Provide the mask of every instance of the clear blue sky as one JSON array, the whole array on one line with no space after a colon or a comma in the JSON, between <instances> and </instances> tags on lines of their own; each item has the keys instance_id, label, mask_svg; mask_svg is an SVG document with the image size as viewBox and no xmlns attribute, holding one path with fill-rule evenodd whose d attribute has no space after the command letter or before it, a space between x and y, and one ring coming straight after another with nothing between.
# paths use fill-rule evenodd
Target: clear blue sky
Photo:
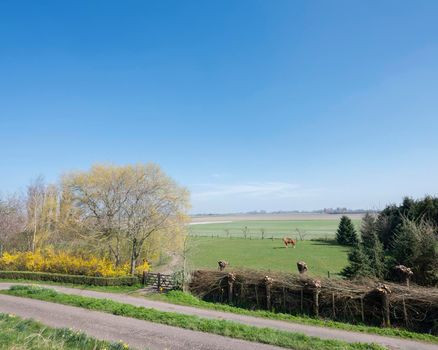
<instances>
[{"instance_id":1,"label":"clear blue sky","mask_svg":"<svg viewBox=\"0 0 438 350\"><path fill-rule=\"evenodd\" d=\"M0 1L0 192L22 190L31 178L43 174L48 181L54 181L65 171L88 168L94 161L121 164L152 161L160 164L168 174L192 191L193 212L225 212L264 209L268 210L313 209L337 206L379 208L390 202L399 202L404 195L417 197L438 192L438 1L238 1L10 1Z\"/></svg>"}]
</instances>

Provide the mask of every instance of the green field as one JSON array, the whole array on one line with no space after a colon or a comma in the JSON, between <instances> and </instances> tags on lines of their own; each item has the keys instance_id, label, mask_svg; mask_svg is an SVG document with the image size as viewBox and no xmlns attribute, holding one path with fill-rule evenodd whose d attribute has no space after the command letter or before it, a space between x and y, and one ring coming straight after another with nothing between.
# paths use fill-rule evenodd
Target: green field
<instances>
[{"instance_id":1,"label":"green field","mask_svg":"<svg viewBox=\"0 0 438 350\"><path fill-rule=\"evenodd\" d=\"M307 239L322 238L333 238L339 224L339 220L328 220L321 219L317 220L253 220L239 221L205 224L197 224L189 226L189 231L191 235L198 236L212 236L227 237L228 234L234 237L242 237L244 233L244 228L248 227L247 237L260 238L262 234L262 228L265 232L265 237L282 237L287 236L299 238L299 234L297 230ZM356 227L359 228L360 220L353 220Z\"/></svg>"},{"instance_id":2,"label":"green field","mask_svg":"<svg viewBox=\"0 0 438 350\"><path fill-rule=\"evenodd\" d=\"M348 248L342 247L329 241L298 241L296 248L285 248L281 239L259 239L225 238L191 237L189 255L189 259L192 268L203 268L216 269L218 260L227 260L230 264L230 268L241 268L262 269L289 272L297 272L296 262L303 259L308 265L310 274L317 276L327 276L327 270L332 274L339 273L347 263Z\"/></svg>"}]
</instances>

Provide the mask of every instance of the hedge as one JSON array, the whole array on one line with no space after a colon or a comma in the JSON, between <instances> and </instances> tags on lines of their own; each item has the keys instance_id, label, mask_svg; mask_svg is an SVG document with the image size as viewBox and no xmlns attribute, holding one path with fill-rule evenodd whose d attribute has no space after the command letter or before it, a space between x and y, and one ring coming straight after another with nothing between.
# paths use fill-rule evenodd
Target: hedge
<instances>
[{"instance_id":1,"label":"hedge","mask_svg":"<svg viewBox=\"0 0 438 350\"><path fill-rule=\"evenodd\" d=\"M52 273L21 271L0 271L0 279L22 279L40 281L49 281L66 283L90 285L101 286L130 286L141 282L137 276L115 277L97 277L77 275L69 275Z\"/></svg>"}]
</instances>

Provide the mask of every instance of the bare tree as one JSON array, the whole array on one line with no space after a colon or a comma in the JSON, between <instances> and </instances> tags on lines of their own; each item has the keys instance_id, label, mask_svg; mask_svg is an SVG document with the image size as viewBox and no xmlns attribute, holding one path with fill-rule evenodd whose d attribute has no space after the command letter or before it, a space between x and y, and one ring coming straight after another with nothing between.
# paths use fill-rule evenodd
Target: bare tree
<instances>
[{"instance_id":1,"label":"bare tree","mask_svg":"<svg viewBox=\"0 0 438 350\"><path fill-rule=\"evenodd\" d=\"M0 198L0 256L2 256L4 248L9 241L19 234L24 231L26 222L24 221L26 220L25 213L23 209L23 204L22 200L15 195L9 196L3 199Z\"/></svg>"},{"instance_id":2,"label":"bare tree","mask_svg":"<svg viewBox=\"0 0 438 350\"><path fill-rule=\"evenodd\" d=\"M305 239L306 235L307 237L307 232L303 230L301 230L297 228L296 227L296 231L300 239L300 241L306 240Z\"/></svg>"},{"instance_id":3,"label":"bare tree","mask_svg":"<svg viewBox=\"0 0 438 350\"><path fill-rule=\"evenodd\" d=\"M230 238L230 229L226 228L228 229L224 229L224 231L226 235L227 238Z\"/></svg>"},{"instance_id":4,"label":"bare tree","mask_svg":"<svg viewBox=\"0 0 438 350\"><path fill-rule=\"evenodd\" d=\"M30 232L29 246L29 250L35 252L37 243L37 238L39 231L41 227L42 217L43 210L45 197L45 186L44 179L40 176L30 182L27 188L27 220L28 218L27 227L27 231Z\"/></svg>"},{"instance_id":5,"label":"bare tree","mask_svg":"<svg viewBox=\"0 0 438 350\"><path fill-rule=\"evenodd\" d=\"M244 238L245 240L247 237L247 235L249 230L247 226L245 226L242 230Z\"/></svg>"},{"instance_id":6,"label":"bare tree","mask_svg":"<svg viewBox=\"0 0 438 350\"><path fill-rule=\"evenodd\" d=\"M136 263L144 243L153 233L158 232L165 235L170 231L184 224L184 218L187 206L187 191L177 186L175 182L164 174L158 166L153 165L135 167L132 172L132 188L128 199L122 210L126 221L126 236L131 245L131 275L135 272Z\"/></svg>"},{"instance_id":7,"label":"bare tree","mask_svg":"<svg viewBox=\"0 0 438 350\"><path fill-rule=\"evenodd\" d=\"M83 238L97 242L107 244L110 255L114 258L116 267L120 265L122 257L121 246L123 238L123 228L124 220L122 216L122 206L127 202L130 190L127 181L126 169L108 166L95 165L88 172L74 173L65 175L63 181L63 187L71 194L72 202L79 210L78 214L80 223L77 232Z\"/></svg>"}]
</instances>

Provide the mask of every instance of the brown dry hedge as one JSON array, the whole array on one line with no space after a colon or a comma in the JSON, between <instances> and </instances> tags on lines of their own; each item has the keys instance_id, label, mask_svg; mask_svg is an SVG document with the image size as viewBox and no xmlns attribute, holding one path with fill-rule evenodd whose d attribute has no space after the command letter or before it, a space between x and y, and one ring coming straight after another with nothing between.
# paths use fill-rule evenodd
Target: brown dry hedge
<instances>
[{"instance_id":1,"label":"brown dry hedge","mask_svg":"<svg viewBox=\"0 0 438 350\"><path fill-rule=\"evenodd\" d=\"M270 306L271 311L293 314L301 314L320 317L345 322L378 326L393 326L419 332L425 332L438 335L438 289L422 287L414 285L408 287L398 284L367 279L354 281L335 278L314 279L308 276L268 271L243 270L223 271L200 270L193 273L189 287L193 294L207 301L229 303L233 305L250 309L266 309Z\"/></svg>"}]
</instances>

